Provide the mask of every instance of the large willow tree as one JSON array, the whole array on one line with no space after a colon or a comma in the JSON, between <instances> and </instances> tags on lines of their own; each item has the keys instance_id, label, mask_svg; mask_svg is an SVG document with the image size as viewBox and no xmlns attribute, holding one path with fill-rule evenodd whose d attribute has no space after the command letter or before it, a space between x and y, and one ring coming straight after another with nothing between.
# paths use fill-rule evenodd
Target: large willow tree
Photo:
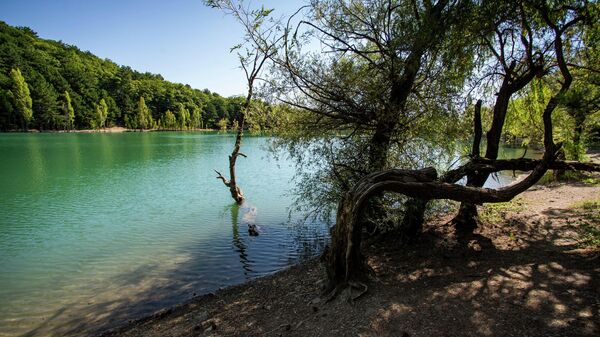
<instances>
[{"instance_id":1,"label":"large willow tree","mask_svg":"<svg viewBox=\"0 0 600 337\"><path fill-rule=\"evenodd\" d=\"M361 232L360 219L369 198L383 191L390 191L413 197L425 199L448 199L463 202L455 221L459 232L471 232L476 225L476 204L507 201L532 186L551 168L587 169L598 170L597 166L578 163L567 163L556 159L561 146L555 143L552 115L570 91L573 81L572 71L578 58L581 32L591 25L597 25L598 21L593 10L587 2L559 2L551 4L541 1L519 2L501 4L485 2L478 4L474 16L479 35L474 42L486 47L478 56L481 65L471 77L477 82L488 81L486 85L480 87L479 94L483 96L492 89L493 99L482 97L492 102L493 115L486 137L486 150L482 159L480 152L482 129L478 103L476 110L473 130L474 138L470 162L438 178L436 170L389 170L372 173L361 179L342 199L338 207L337 222L332 232L332 245L326 255L329 280L337 289L361 277L364 266L360 252ZM557 80L556 88L542 110L541 119L543 134L544 155L541 160L498 160L498 151L509 104L514 95L531 83L535 77ZM526 178L510 186L494 190L482 187L490 173L508 169L532 171ZM467 187L455 183L466 175Z\"/></svg>"},{"instance_id":2,"label":"large willow tree","mask_svg":"<svg viewBox=\"0 0 600 337\"><path fill-rule=\"evenodd\" d=\"M431 145L456 132L457 107L461 105L460 92L473 66L474 49L463 16L473 11L474 5L468 1L441 1L435 2L382 1L313 1L285 23L284 28L286 39L281 51L274 59L270 90L266 93L307 113L300 116L296 125L285 136L282 142L306 169L299 174L304 183L299 185L300 199L310 202L327 216L328 205L335 206L344 193L365 174L393 167L409 168L434 162L431 151L441 149ZM368 223L381 223L385 207L394 201L377 197L368 209ZM419 222L405 221L405 230L417 232ZM413 201L421 209L425 204Z\"/></svg>"},{"instance_id":3,"label":"large willow tree","mask_svg":"<svg viewBox=\"0 0 600 337\"><path fill-rule=\"evenodd\" d=\"M463 202L454 222L458 231L467 234L476 227L476 204L507 201L535 184L549 168L598 170L596 165L556 160L561 144L555 144L552 115L570 93L579 59L586 46L582 38L585 31L598 27L598 4L585 1L487 1L329 0L312 1L284 22L281 29L285 40L279 53L273 55L269 90L269 95L304 111L299 120L300 134L295 134L285 143L302 164L314 160L315 165L308 164L305 177L317 179L302 186L303 196L321 201L338 200L336 224L332 230L332 242L325 256L330 285L337 290L362 278L365 265L360 250L365 216L380 203L372 201L386 192L412 198L404 223L418 232L425 204L431 199L448 199ZM543 131L544 157L539 160L497 160L509 103L536 78L554 81L553 90L540 112L540 127ZM470 158L464 165L441 174L434 168L423 168L426 163L438 161L439 157L428 152L423 156L416 155L424 143L439 149L452 139L451 129L474 136ZM490 173L516 169L531 172L525 179L513 185L495 190L482 188ZM471 96L476 101L474 119L468 128L452 122L453 118L463 117L467 106L471 109ZM481 125L482 104L492 110L491 125ZM484 130L486 138L484 154L479 153ZM456 183L466 176L467 187Z\"/></svg>"}]
</instances>

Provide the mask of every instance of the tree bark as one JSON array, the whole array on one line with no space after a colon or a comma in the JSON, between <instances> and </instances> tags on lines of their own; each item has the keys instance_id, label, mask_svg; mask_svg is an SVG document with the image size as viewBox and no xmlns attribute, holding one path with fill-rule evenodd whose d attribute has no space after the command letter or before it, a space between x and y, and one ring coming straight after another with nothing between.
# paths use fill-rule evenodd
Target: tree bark
<instances>
[{"instance_id":1,"label":"tree bark","mask_svg":"<svg viewBox=\"0 0 600 337\"><path fill-rule=\"evenodd\" d=\"M410 241L416 239L422 232L423 225L425 217L425 214L429 200L420 198L412 198L407 201L406 205L405 214L402 221L401 226L401 232L406 240Z\"/></svg>"},{"instance_id":2,"label":"tree bark","mask_svg":"<svg viewBox=\"0 0 600 337\"><path fill-rule=\"evenodd\" d=\"M575 124L573 140L573 145L576 152L573 153L574 157L569 159L578 161L581 160L581 154L579 150L582 148L582 138L584 130L584 125L586 117L584 113L579 113L574 116Z\"/></svg>"},{"instance_id":3,"label":"tree bark","mask_svg":"<svg viewBox=\"0 0 600 337\"><path fill-rule=\"evenodd\" d=\"M229 158L229 168L230 180L227 180L222 174L215 170L218 175L216 179L221 179L228 188L232 197L239 206L244 202L244 195L236 180L236 173L235 169L237 158L240 156L246 157L246 155L240 152L241 143L245 119L245 113L249 110L252 94L252 90L249 90L243 110L241 111L238 120L238 126L234 148Z\"/></svg>"},{"instance_id":4,"label":"tree bark","mask_svg":"<svg viewBox=\"0 0 600 337\"><path fill-rule=\"evenodd\" d=\"M391 134L390 127L394 127L396 124L390 121L383 120L378 124L374 133L369 142L369 153L368 172L376 172L383 171L387 166L388 156L391 140ZM376 233L378 229L377 219L382 218L385 213L384 205L382 196L380 195L373 198L369 201L369 207L366 208L366 214L362 218L363 225L369 233Z\"/></svg>"},{"instance_id":5,"label":"tree bark","mask_svg":"<svg viewBox=\"0 0 600 337\"><path fill-rule=\"evenodd\" d=\"M370 174L363 178L349 191L345 194L338 206L336 224L331 230L331 244L325 252L324 257L326 261L327 271L331 290L340 284L345 284L349 281L361 279L365 268L360 250L362 227L362 213L366 204L372 196L384 191L370 188L382 181L395 177L398 181L407 182L430 182L436 179L437 173L432 167L418 171L398 170L389 170Z\"/></svg>"},{"instance_id":6,"label":"tree bark","mask_svg":"<svg viewBox=\"0 0 600 337\"><path fill-rule=\"evenodd\" d=\"M480 158L480 148L481 140L483 132L482 130L481 111L482 101L481 99L476 102L474 109L474 116L473 123L474 135L472 148L471 155L472 158Z\"/></svg>"}]
</instances>

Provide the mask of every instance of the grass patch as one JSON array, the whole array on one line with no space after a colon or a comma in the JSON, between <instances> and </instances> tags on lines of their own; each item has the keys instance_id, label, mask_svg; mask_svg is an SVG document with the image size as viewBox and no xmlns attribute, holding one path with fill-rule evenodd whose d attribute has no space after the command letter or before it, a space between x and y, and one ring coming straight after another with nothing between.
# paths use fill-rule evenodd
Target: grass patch
<instances>
[{"instance_id":1,"label":"grass patch","mask_svg":"<svg viewBox=\"0 0 600 337\"><path fill-rule=\"evenodd\" d=\"M587 177L584 177L581 181L586 184L591 185L596 185L594 186L600 185L600 177L596 176L591 176Z\"/></svg>"},{"instance_id":2,"label":"grass patch","mask_svg":"<svg viewBox=\"0 0 600 337\"><path fill-rule=\"evenodd\" d=\"M595 200L586 201L573 205L572 207L576 213L580 218L580 226L579 226L581 242L583 246L600 248L600 199Z\"/></svg>"},{"instance_id":3,"label":"grass patch","mask_svg":"<svg viewBox=\"0 0 600 337\"><path fill-rule=\"evenodd\" d=\"M565 171L563 176L558 181L554 175L554 171L548 170L537 183L539 185L546 185L551 184L557 182L578 182L586 184L595 186L600 185L600 178L597 174L586 172L569 171Z\"/></svg>"},{"instance_id":4,"label":"grass patch","mask_svg":"<svg viewBox=\"0 0 600 337\"><path fill-rule=\"evenodd\" d=\"M525 208L526 202L521 198L516 198L508 202L500 203L490 203L486 204L480 209L479 216L480 220L489 223L499 223L504 221L508 213L517 213L523 211Z\"/></svg>"}]
</instances>

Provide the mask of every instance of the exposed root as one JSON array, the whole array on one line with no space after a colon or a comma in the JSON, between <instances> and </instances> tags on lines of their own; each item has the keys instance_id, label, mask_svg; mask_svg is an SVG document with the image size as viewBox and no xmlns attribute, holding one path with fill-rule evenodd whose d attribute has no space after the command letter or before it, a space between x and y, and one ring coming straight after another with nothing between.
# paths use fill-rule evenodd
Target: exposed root
<instances>
[{"instance_id":1,"label":"exposed root","mask_svg":"<svg viewBox=\"0 0 600 337\"><path fill-rule=\"evenodd\" d=\"M350 297L350 301L353 302L357 300L368 292L368 287L365 283L359 282L349 281L348 283L352 290L352 288L356 289L360 289L360 291L357 295L353 296Z\"/></svg>"},{"instance_id":2,"label":"exposed root","mask_svg":"<svg viewBox=\"0 0 600 337\"><path fill-rule=\"evenodd\" d=\"M325 296L325 303L329 303L330 302L338 296L346 287L346 285L344 284L338 284L334 289L330 291L330 293Z\"/></svg>"},{"instance_id":3,"label":"exposed root","mask_svg":"<svg viewBox=\"0 0 600 337\"><path fill-rule=\"evenodd\" d=\"M325 296L325 303L329 303L336 298L347 289L348 291L348 295L347 302L353 302L357 300L368 292L368 287L365 283L356 281L349 281L346 283L337 285L334 289ZM352 293L352 289L360 290L358 294L353 296Z\"/></svg>"}]
</instances>

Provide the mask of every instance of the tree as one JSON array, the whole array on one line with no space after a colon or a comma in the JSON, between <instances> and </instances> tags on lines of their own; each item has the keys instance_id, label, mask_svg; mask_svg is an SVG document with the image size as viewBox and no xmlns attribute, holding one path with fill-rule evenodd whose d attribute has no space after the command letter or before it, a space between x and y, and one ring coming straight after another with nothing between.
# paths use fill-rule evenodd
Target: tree
<instances>
[{"instance_id":1,"label":"tree","mask_svg":"<svg viewBox=\"0 0 600 337\"><path fill-rule=\"evenodd\" d=\"M578 28L581 23L589 22L598 23L597 19L585 18L588 13L585 6L556 4L552 7L545 3L532 2L525 4L521 3L503 19L512 21L497 21L495 16L481 18L494 25L499 41L499 50L494 48L495 44L491 43L493 57L499 61L493 76L500 81L499 90L496 95L491 127L487 134L487 146L485 158L479 156L479 147L482 127L477 108L475 115L473 148L470 161L438 178L436 170L432 168L420 170L384 170L363 177L341 200L338 209L336 224L332 231L332 243L325 256L328 274L335 294L342 287L355 284L361 278L364 267L360 252L362 227L359 220L369 199L381 191L393 191L407 196L429 199L448 199L463 202L458 216L473 204L508 201L534 184L550 169L585 169L599 171L600 165L594 164L561 161L556 159L561 146L554 141L552 114L559 106L561 99L569 94L573 80L571 63L568 58L573 50L564 47L576 45L570 40L574 35L569 30ZM541 120L543 133L544 157L540 160L517 159L513 160L497 160L498 140L501 134L511 96L531 82L535 76L542 77L550 74L559 78L558 88L554 91L542 110ZM532 171L526 178L512 185L495 190L480 188L490 173L506 169ZM456 184L459 179L468 176L467 186ZM516 27L520 27L525 30L521 33ZM512 24L499 29L508 22ZM522 44L522 48L516 47L518 43ZM533 19L541 17L541 22Z\"/></svg>"},{"instance_id":2,"label":"tree","mask_svg":"<svg viewBox=\"0 0 600 337\"><path fill-rule=\"evenodd\" d=\"M106 126L106 122L108 115L108 107L104 99L101 99L99 103L99 104L96 105L96 117L95 124L97 128L103 128Z\"/></svg>"},{"instance_id":3,"label":"tree","mask_svg":"<svg viewBox=\"0 0 600 337\"><path fill-rule=\"evenodd\" d=\"M167 110L162 120L162 128L165 129L170 130L174 130L176 127L177 121L175 115L169 110Z\"/></svg>"},{"instance_id":4,"label":"tree","mask_svg":"<svg viewBox=\"0 0 600 337\"><path fill-rule=\"evenodd\" d=\"M32 101L29 89L27 84L19 68L15 68L10 71L10 76L12 80L12 88L11 92L14 104L15 109L20 116L22 121L22 126L24 130L26 130L30 121L31 121L33 116Z\"/></svg>"},{"instance_id":5,"label":"tree","mask_svg":"<svg viewBox=\"0 0 600 337\"><path fill-rule=\"evenodd\" d=\"M219 119L217 113L216 107L215 106L214 101L209 101L205 107L204 109L203 118L204 125L208 128L214 128L218 125L216 124Z\"/></svg>"},{"instance_id":6,"label":"tree","mask_svg":"<svg viewBox=\"0 0 600 337\"><path fill-rule=\"evenodd\" d=\"M40 129L56 129L61 123L61 115L57 103L59 96L52 85L47 82L43 77L34 76L29 84L32 95L33 114L35 122L35 126Z\"/></svg>"},{"instance_id":7,"label":"tree","mask_svg":"<svg viewBox=\"0 0 600 337\"><path fill-rule=\"evenodd\" d=\"M439 1L435 2L381 1L325 1L313 2L300 12L303 16L296 18L292 17L282 29L285 35L282 52L274 55L270 91L277 99L307 113L298 122L298 131L289 133L289 140L281 143L309 170L300 173L299 200L312 200L312 209L328 218L331 210L355 182L368 173L395 166L410 167L431 161L431 156L424 152L416 156L413 149L419 147L435 148L436 133L452 134L448 127L453 117L458 117L455 105L466 78L473 66L474 47L471 43L471 32L465 28L465 17L469 17L473 6L470 1ZM362 220L370 223L370 230L376 230L386 212L394 204L384 196L371 201L373 205L365 209L370 213ZM322 53L315 53L313 45L321 45L324 49ZM418 228L406 228L407 232L418 232Z\"/></svg>"},{"instance_id":8,"label":"tree","mask_svg":"<svg viewBox=\"0 0 600 337\"><path fill-rule=\"evenodd\" d=\"M244 127L245 118L250 109L254 91L254 84L262 69L266 61L276 52L277 40L271 42L270 38L273 34L274 25L268 27L264 24L272 11L263 7L255 10L249 10L241 3L237 3L232 0L206 0L205 4L212 7L217 8L234 17L237 21L243 25L245 32L245 40L247 47L242 51L238 52L239 63L245 74L247 83L247 93L246 98L234 124L237 132L234 147L229 158L229 167L230 179L228 180L219 172L215 170L218 175L216 179L221 179L225 186L229 188L231 196L235 200L237 204L242 204L244 200L244 195L236 180L236 163L239 156L247 157L240 150ZM221 129L226 128L227 121L221 124L223 118L219 122ZM239 45L232 48L232 51L241 49L243 45Z\"/></svg>"},{"instance_id":9,"label":"tree","mask_svg":"<svg viewBox=\"0 0 600 337\"><path fill-rule=\"evenodd\" d=\"M575 84L573 89L567 94L563 96L561 104L563 105L567 113L571 118L573 122L573 126L569 133L566 150L568 159L575 160L582 160L585 153L584 138L584 131L587 121L590 116L600 112L600 83L591 86L589 82Z\"/></svg>"},{"instance_id":10,"label":"tree","mask_svg":"<svg viewBox=\"0 0 600 337\"><path fill-rule=\"evenodd\" d=\"M600 25L587 26L583 33L582 41L585 47L584 52L579 54L578 63L573 65L574 82L570 91L561 100L561 104L571 118L573 126L571 130L564 130L564 133L568 135L565 140L566 146L567 158L575 160L581 160L585 152L586 134L586 130L594 121L594 115L598 116L600 109L600 73L597 69L600 62Z\"/></svg>"},{"instance_id":11,"label":"tree","mask_svg":"<svg viewBox=\"0 0 600 337\"><path fill-rule=\"evenodd\" d=\"M73 129L74 122L75 116L74 110L71 103L71 98L68 92L69 91L65 91L62 97L63 101L62 108L64 115L64 129L69 131Z\"/></svg>"},{"instance_id":12,"label":"tree","mask_svg":"<svg viewBox=\"0 0 600 337\"><path fill-rule=\"evenodd\" d=\"M202 120L201 111L199 107L195 107L192 111L192 113L190 119L190 128L195 129L201 128L201 122Z\"/></svg>"},{"instance_id":13,"label":"tree","mask_svg":"<svg viewBox=\"0 0 600 337\"><path fill-rule=\"evenodd\" d=\"M226 131L228 126L228 120L225 118L223 118L219 120L217 124L219 128L220 131Z\"/></svg>"},{"instance_id":14,"label":"tree","mask_svg":"<svg viewBox=\"0 0 600 337\"><path fill-rule=\"evenodd\" d=\"M140 96L138 103L136 118L136 127L141 130L149 128L152 128L154 123L152 118L150 114L149 108L147 107L143 96Z\"/></svg>"},{"instance_id":15,"label":"tree","mask_svg":"<svg viewBox=\"0 0 600 337\"><path fill-rule=\"evenodd\" d=\"M578 54L576 49L567 52L563 44L570 45L580 38L578 34L572 34L575 30L580 30L588 14L588 7L584 4L570 3L566 1L550 5L542 2L533 1L521 3L509 3L499 11L497 5L482 6L482 13L489 24L488 33L480 38L487 47L492 56L491 67L488 71L489 77L496 80L499 85L494 88L497 92L493 107L492 124L486 135L486 151L484 157L491 160L497 159L504 125L511 98L517 93L525 88L537 77L553 78L550 74L559 79L558 88L548 99L543 109L545 115L547 110L553 111L569 93L573 78L567 57L572 58ZM477 210L475 204L463 202L457 215L453 221L458 232L468 236L477 226ZM490 174L484 174L468 174L467 186L482 187ZM551 121L543 121L544 142L555 141L547 138L546 132L552 133ZM479 157L479 153L472 153L473 157ZM558 72L551 71L558 68Z\"/></svg>"},{"instance_id":16,"label":"tree","mask_svg":"<svg viewBox=\"0 0 600 337\"><path fill-rule=\"evenodd\" d=\"M178 117L178 125L180 130L186 130L188 127L190 118L190 114L188 109L186 109L184 105L180 103L179 105L178 114L177 119Z\"/></svg>"}]
</instances>

